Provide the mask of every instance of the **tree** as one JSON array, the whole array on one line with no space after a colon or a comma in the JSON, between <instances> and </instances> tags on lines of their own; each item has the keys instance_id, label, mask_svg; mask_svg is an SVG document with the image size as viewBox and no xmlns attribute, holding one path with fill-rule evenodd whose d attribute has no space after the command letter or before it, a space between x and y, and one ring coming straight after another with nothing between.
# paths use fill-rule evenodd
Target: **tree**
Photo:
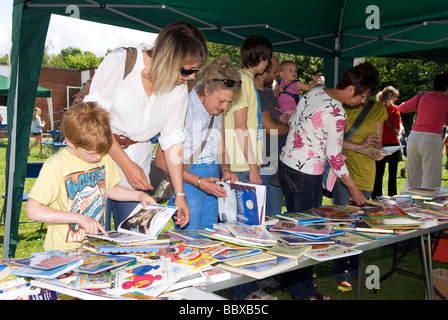
<instances>
[{"instance_id":1,"label":"tree","mask_svg":"<svg viewBox=\"0 0 448 320\"><path fill-rule=\"evenodd\" d=\"M44 53L43 65L50 66L65 68L70 68L81 69L95 67L99 66L102 59L102 57L99 58L94 54L88 51L82 51L80 48L70 47L61 50L61 52L57 55L52 56ZM46 50L47 52L47 45Z\"/></svg>"}]
</instances>

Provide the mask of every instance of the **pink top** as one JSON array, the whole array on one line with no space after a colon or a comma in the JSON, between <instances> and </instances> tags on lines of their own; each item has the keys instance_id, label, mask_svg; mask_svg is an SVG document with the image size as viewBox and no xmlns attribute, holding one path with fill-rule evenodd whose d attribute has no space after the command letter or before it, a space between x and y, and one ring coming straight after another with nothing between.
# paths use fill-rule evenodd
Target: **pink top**
<instances>
[{"instance_id":1,"label":"pink top","mask_svg":"<svg viewBox=\"0 0 448 320\"><path fill-rule=\"evenodd\" d=\"M418 103L417 114L415 122L412 128L413 131L437 134L441 135L443 131L443 127L448 124L448 97L439 92L428 92L423 95ZM400 104L399 111L403 113L414 112L417 105L417 101L421 93L410 99Z\"/></svg>"}]
</instances>

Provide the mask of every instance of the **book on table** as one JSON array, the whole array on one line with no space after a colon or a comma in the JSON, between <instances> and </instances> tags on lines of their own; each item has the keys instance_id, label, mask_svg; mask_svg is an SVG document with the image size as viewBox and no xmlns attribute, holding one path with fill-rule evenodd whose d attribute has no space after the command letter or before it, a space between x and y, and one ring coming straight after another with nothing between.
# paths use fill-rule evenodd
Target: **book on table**
<instances>
[{"instance_id":1,"label":"book on table","mask_svg":"<svg viewBox=\"0 0 448 320\"><path fill-rule=\"evenodd\" d=\"M176 207L157 205L148 205L147 209L143 208L142 204L138 204L137 206L125 220L121 222L116 231L109 231L108 235L100 234L96 235L88 234L89 237L97 238L120 243L125 243L140 242L144 241L148 243L154 240L153 243L158 242L157 238L159 234L171 218L177 209Z\"/></svg>"},{"instance_id":2,"label":"book on table","mask_svg":"<svg viewBox=\"0 0 448 320\"><path fill-rule=\"evenodd\" d=\"M301 224L307 224L325 222L326 220L314 214L310 213L291 212L287 212L285 213L281 213L275 214L276 217L282 219L288 220Z\"/></svg>"},{"instance_id":3,"label":"book on table","mask_svg":"<svg viewBox=\"0 0 448 320\"><path fill-rule=\"evenodd\" d=\"M331 244L336 243L334 242L336 241L331 238L317 239L308 239L301 236L294 235L281 232L272 232L273 235L280 241L290 246L312 245L316 245Z\"/></svg>"},{"instance_id":4,"label":"book on table","mask_svg":"<svg viewBox=\"0 0 448 320\"><path fill-rule=\"evenodd\" d=\"M241 182L239 181L234 183L226 182L216 182L227 191L227 197L218 197L218 212L220 221L225 222L239 222L251 225L264 225L266 212L265 206L266 202L266 186L262 185Z\"/></svg>"},{"instance_id":5,"label":"book on table","mask_svg":"<svg viewBox=\"0 0 448 320\"><path fill-rule=\"evenodd\" d=\"M261 242L265 242L265 243L274 245L277 243L277 239L262 225L249 225L242 223L234 222L236 223L224 223L225 228L230 232L236 237L242 239L251 240L255 240Z\"/></svg>"},{"instance_id":6,"label":"book on table","mask_svg":"<svg viewBox=\"0 0 448 320\"><path fill-rule=\"evenodd\" d=\"M338 244L331 245L313 246L309 251L304 254L305 256L318 261L325 261L332 260L355 255L361 254L362 252L361 250L355 249Z\"/></svg>"},{"instance_id":7,"label":"book on table","mask_svg":"<svg viewBox=\"0 0 448 320\"><path fill-rule=\"evenodd\" d=\"M290 245L281 242L266 251L267 253L275 255L298 259L311 249L312 245Z\"/></svg>"},{"instance_id":8,"label":"book on table","mask_svg":"<svg viewBox=\"0 0 448 320\"><path fill-rule=\"evenodd\" d=\"M409 216L371 216L367 217L361 217L371 228L382 229L392 229L397 230L422 228L424 226L424 222L417 218Z\"/></svg>"},{"instance_id":9,"label":"book on table","mask_svg":"<svg viewBox=\"0 0 448 320\"><path fill-rule=\"evenodd\" d=\"M237 259L229 260L224 262L222 262L226 264L234 267L246 265L253 264L260 262L264 262L277 259L276 258L276 256L268 253L263 252L260 254L247 257L242 257Z\"/></svg>"},{"instance_id":10,"label":"book on table","mask_svg":"<svg viewBox=\"0 0 448 320\"><path fill-rule=\"evenodd\" d=\"M270 231L279 231L288 233L293 234L306 234L320 236L328 236L333 229L333 225L329 224L302 224L291 221L280 220L270 228Z\"/></svg>"},{"instance_id":11,"label":"book on table","mask_svg":"<svg viewBox=\"0 0 448 320\"><path fill-rule=\"evenodd\" d=\"M281 256L278 256L277 259L246 265L234 267L226 264L220 263L216 267L232 272L248 276L257 279L261 279L278 274L279 273L284 272L298 265L298 259L294 258L289 258Z\"/></svg>"},{"instance_id":12,"label":"book on table","mask_svg":"<svg viewBox=\"0 0 448 320\"><path fill-rule=\"evenodd\" d=\"M320 207L312 208L311 211L315 214L322 218L326 219L328 221L333 222L331 221L344 222L349 222L349 221L353 222L359 219L355 217L354 217L348 212L338 207L326 206L322 206Z\"/></svg>"}]
</instances>

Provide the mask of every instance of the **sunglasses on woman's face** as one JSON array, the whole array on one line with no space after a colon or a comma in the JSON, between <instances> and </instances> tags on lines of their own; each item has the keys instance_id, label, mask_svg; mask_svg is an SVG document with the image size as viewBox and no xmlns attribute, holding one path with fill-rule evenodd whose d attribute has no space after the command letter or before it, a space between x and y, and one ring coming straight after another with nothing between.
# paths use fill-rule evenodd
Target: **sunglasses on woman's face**
<instances>
[{"instance_id":1,"label":"sunglasses on woman's face","mask_svg":"<svg viewBox=\"0 0 448 320\"><path fill-rule=\"evenodd\" d=\"M197 69L185 69L182 67L180 72L183 77L187 77L192 75L193 74L198 72L199 71L198 67Z\"/></svg>"},{"instance_id":2,"label":"sunglasses on woman's face","mask_svg":"<svg viewBox=\"0 0 448 320\"><path fill-rule=\"evenodd\" d=\"M236 81L228 79L211 79L214 81L219 81L223 83L226 87L234 87L236 86L241 87L242 83L242 81Z\"/></svg>"}]
</instances>

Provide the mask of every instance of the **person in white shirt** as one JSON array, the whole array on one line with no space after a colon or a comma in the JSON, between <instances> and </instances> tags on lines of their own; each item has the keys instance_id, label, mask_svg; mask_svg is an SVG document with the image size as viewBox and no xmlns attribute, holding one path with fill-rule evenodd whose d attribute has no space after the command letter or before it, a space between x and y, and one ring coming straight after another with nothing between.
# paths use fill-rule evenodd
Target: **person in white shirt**
<instances>
[{"instance_id":1,"label":"person in white shirt","mask_svg":"<svg viewBox=\"0 0 448 320\"><path fill-rule=\"evenodd\" d=\"M137 59L131 72L123 79L126 56L126 49L120 48L108 54L98 68L92 81L89 93L83 101L95 101L110 113L111 128L114 135L113 144L109 153L118 165L122 178L120 185L139 190L153 190L148 177L152 158L152 145L151 138L160 134L159 142L166 155L168 169L176 197L175 204L178 208L176 223L183 227L189 222L189 210L183 191L182 168L184 132L184 123L187 106L187 80L194 78L200 66L206 62L208 55L206 40L202 33L190 24L183 21L166 26L159 34L153 46L142 44L137 47ZM108 211L112 211L115 228L125 219L137 204L131 202L125 203L108 200ZM106 227L111 228L110 217Z\"/></svg>"}]
</instances>

